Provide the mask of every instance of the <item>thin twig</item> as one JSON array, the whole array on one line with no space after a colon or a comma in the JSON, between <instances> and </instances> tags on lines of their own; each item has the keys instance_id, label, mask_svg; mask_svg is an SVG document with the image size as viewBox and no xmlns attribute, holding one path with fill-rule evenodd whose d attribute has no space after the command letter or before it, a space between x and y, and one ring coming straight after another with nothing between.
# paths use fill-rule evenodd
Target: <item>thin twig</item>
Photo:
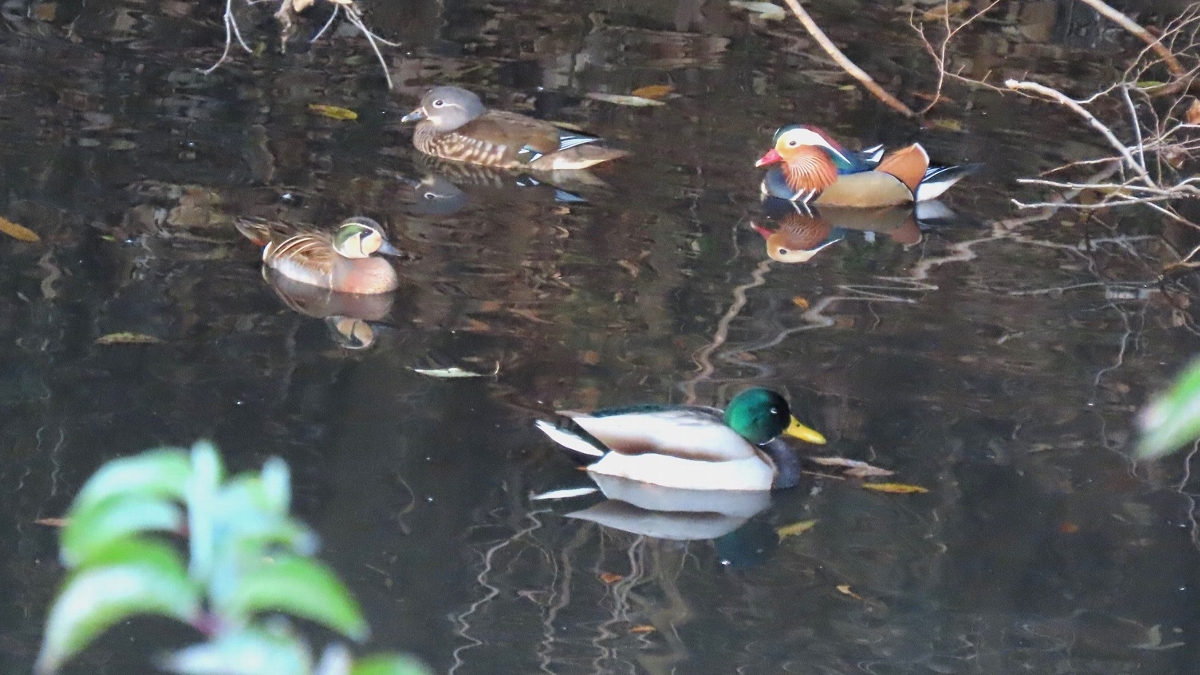
<instances>
[{"instance_id":1,"label":"thin twig","mask_svg":"<svg viewBox=\"0 0 1200 675\"><path fill-rule=\"evenodd\" d=\"M1068 108L1084 119L1095 129L1105 136L1112 147L1118 151L1125 161L1126 165L1135 173L1139 175L1147 185L1154 186L1154 182L1145 169L1130 152L1128 147L1123 144L1108 127L1076 101L1055 89L1033 82L1009 79L1005 81L1005 86L1015 91L1024 91L1037 93L1058 103Z\"/></svg>"},{"instance_id":2,"label":"thin twig","mask_svg":"<svg viewBox=\"0 0 1200 675\"><path fill-rule=\"evenodd\" d=\"M866 73L841 52L839 48L832 42L799 3L798 0L785 0L788 6L810 35L835 62L839 66L858 81L869 91L884 103L894 110L908 117L916 117L916 113L903 103L887 92Z\"/></svg>"},{"instance_id":3,"label":"thin twig","mask_svg":"<svg viewBox=\"0 0 1200 675\"><path fill-rule=\"evenodd\" d=\"M1109 19L1143 41L1162 58L1172 75L1183 78L1187 71L1180 63L1175 55L1158 39L1153 36L1144 28L1123 14L1101 0L1081 0L1103 16Z\"/></svg>"},{"instance_id":4,"label":"thin twig","mask_svg":"<svg viewBox=\"0 0 1200 675\"><path fill-rule=\"evenodd\" d=\"M207 69L203 69L199 71L206 75L210 74L220 67L227 59L232 45L233 38L235 37L242 48L248 53L253 53L253 51L245 42L240 32L240 29L233 12L233 0L226 0L226 5L223 18L225 33L225 43L223 53L216 63Z\"/></svg>"},{"instance_id":5,"label":"thin twig","mask_svg":"<svg viewBox=\"0 0 1200 675\"><path fill-rule=\"evenodd\" d=\"M933 97L928 104L919 111L918 115L923 115L930 111L940 101L947 74L962 79L960 75L948 73L945 67L949 43L960 31L995 7L1002 0L993 0L989 5L975 13L957 26L952 28L950 22L950 0L945 0L944 11L942 17L946 34L940 43L940 48L936 51L926 37L923 26L918 26L914 20L914 14L910 13L909 24L919 35L927 51L934 60L938 71L938 77Z\"/></svg>"}]
</instances>

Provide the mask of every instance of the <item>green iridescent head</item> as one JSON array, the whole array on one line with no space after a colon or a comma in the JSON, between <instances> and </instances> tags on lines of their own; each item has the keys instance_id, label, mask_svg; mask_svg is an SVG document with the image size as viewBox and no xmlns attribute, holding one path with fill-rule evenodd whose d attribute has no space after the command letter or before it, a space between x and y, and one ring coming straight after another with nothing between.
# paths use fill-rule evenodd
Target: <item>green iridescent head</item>
<instances>
[{"instance_id":1,"label":"green iridescent head","mask_svg":"<svg viewBox=\"0 0 1200 675\"><path fill-rule=\"evenodd\" d=\"M379 223L370 218L362 217L354 217L343 222L333 236L333 246L335 251L344 257L353 258L366 258L377 252L388 255L398 255L399 251L390 245L384 237L383 230Z\"/></svg>"},{"instance_id":2,"label":"green iridescent head","mask_svg":"<svg viewBox=\"0 0 1200 675\"><path fill-rule=\"evenodd\" d=\"M781 435L789 435L814 444L823 444L827 441L820 433L802 424L792 416L788 403L780 394L761 387L755 387L741 392L730 401L725 411L725 423L737 433L755 445L761 445Z\"/></svg>"}]
</instances>

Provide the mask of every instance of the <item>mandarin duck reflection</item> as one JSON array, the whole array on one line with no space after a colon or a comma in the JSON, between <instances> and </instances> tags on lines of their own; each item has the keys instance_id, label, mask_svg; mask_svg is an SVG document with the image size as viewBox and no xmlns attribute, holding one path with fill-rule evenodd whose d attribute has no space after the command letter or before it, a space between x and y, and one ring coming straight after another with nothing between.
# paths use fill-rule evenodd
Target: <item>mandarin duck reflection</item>
<instances>
[{"instance_id":1,"label":"mandarin duck reflection","mask_svg":"<svg viewBox=\"0 0 1200 675\"><path fill-rule=\"evenodd\" d=\"M768 256L774 260L786 263L805 263L826 248L846 238L851 231L858 231L869 237L883 233L895 242L906 246L919 243L923 237L916 214L912 208L894 208L864 209L841 207L829 207L821 209L794 209L789 206L782 214L776 217L777 227L773 230L752 221L751 227L764 238Z\"/></svg>"},{"instance_id":2,"label":"mandarin duck reflection","mask_svg":"<svg viewBox=\"0 0 1200 675\"><path fill-rule=\"evenodd\" d=\"M761 491L795 486L800 478L799 460L794 451L779 437L787 435L815 444L825 444L824 436L795 419L784 396L758 386L735 395L724 411L710 407L655 404L597 410L591 413L560 411L565 420L559 424L538 420L536 427L587 464L588 473L613 476L676 489L704 490Z\"/></svg>"},{"instance_id":3,"label":"mandarin duck reflection","mask_svg":"<svg viewBox=\"0 0 1200 675\"><path fill-rule=\"evenodd\" d=\"M917 143L879 155L878 147L861 152L849 151L822 130L808 125L791 125L780 128L774 135L772 148L755 163L759 167L780 163L781 167L772 167L762 181L762 194L805 204L867 208L902 205L935 199L964 177L977 169L978 165L930 167L928 153Z\"/></svg>"},{"instance_id":4,"label":"mandarin duck reflection","mask_svg":"<svg viewBox=\"0 0 1200 675\"><path fill-rule=\"evenodd\" d=\"M262 259L264 266L291 280L314 287L340 293L361 294L378 294L393 291L399 286L399 278L391 263L373 254L400 255L399 251L389 244L379 223L367 217L352 217L342 222L334 233L321 231L287 223L259 219L241 218L236 221L236 228L255 244L263 247Z\"/></svg>"},{"instance_id":5,"label":"mandarin duck reflection","mask_svg":"<svg viewBox=\"0 0 1200 675\"><path fill-rule=\"evenodd\" d=\"M420 106L402 118L402 122L417 122L412 144L422 153L444 159L506 169L527 169L539 171L570 170L582 169L625 156L627 152L600 145L601 139L561 128L551 123L516 113L487 109L477 95L464 89L448 86L440 86L432 89L422 98Z\"/></svg>"}]
</instances>

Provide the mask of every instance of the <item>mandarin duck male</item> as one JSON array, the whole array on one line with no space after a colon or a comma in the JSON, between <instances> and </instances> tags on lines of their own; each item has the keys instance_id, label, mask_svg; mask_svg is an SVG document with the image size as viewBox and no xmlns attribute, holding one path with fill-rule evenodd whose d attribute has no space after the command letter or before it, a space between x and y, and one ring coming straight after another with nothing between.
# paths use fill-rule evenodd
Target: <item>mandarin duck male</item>
<instances>
[{"instance_id":1,"label":"mandarin duck male","mask_svg":"<svg viewBox=\"0 0 1200 675\"><path fill-rule=\"evenodd\" d=\"M286 223L242 218L236 222L237 229L255 244L263 247L263 264L283 276L300 283L339 293L376 294L394 291L399 285L399 278L391 263L373 254L401 255L400 251L387 242L380 223L365 217L352 217L342 222L334 233L319 231Z\"/></svg>"},{"instance_id":2,"label":"mandarin duck male","mask_svg":"<svg viewBox=\"0 0 1200 675\"><path fill-rule=\"evenodd\" d=\"M797 421L783 395L757 386L740 393L731 400L725 410L698 406L646 405L599 410L589 413L559 411L567 419L559 424L538 420L536 427L587 464L590 474L613 476L632 481L685 490L764 491L795 486L800 480L799 458L779 437L786 434L814 444L825 444L823 435Z\"/></svg>"},{"instance_id":3,"label":"mandarin duck male","mask_svg":"<svg viewBox=\"0 0 1200 675\"><path fill-rule=\"evenodd\" d=\"M871 207L895 206L936 199L959 180L976 170L979 165L930 167L928 153L917 143L879 155L878 147L860 152L849 151L820 129L807 125L791 125L780 128L774 135L774 146L755 163L759 167L781 163L767 172L762 183L762 194L795 202L822 206Z\"/></svg>"},{"instance_id":4,"label":"mandarin duck male","mask_svg":"<svg viewBox=\"0 0 1200 675\"><path fill-rule=\"evenodd\" d=\"M601 139L567 130L547 122L516 113L487 109L476 94L457 87L441 86L432 89L422 98L420 106L402 118L402 122L418 122L413 137L414 147L425 154L445 159L505 169L526 169L539 171L576 170L625 156L627 152L600 145Z\"/></svg>"}]
</instances>

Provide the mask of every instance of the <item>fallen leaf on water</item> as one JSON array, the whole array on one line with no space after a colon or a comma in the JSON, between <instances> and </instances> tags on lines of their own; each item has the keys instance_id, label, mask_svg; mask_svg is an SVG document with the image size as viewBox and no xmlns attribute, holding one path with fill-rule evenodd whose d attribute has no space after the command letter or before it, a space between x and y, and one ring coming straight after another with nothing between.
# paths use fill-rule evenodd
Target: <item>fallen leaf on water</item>
<instances>
[{"instance_id":1,"label":"fallen leaf on water","mask_svg":"<svg viewBox=\"0 0 1200 675\"><path fill-rule=\"evenodd\" d=\"M1163 644L1161 626L1160 624L1156 624L1147 629L1147 641L1141 644L1129 645L1135 649L1157 651L1176 648L1184 646L1185 642L1175 642Z\"/></svg>"},{"instance_id":2,"label":"fallen leaf on water","mask_svg":"<svg viewBox=\"0 0 1200 675\"><path fill-rule=\"evenodd\" d=\"M919 99L932 102L935 101L946 103L953 103L955 100L944 94L939 94L916 91L917 92L912 92L912 96Z\"/></svg>"},{"instance_id":3,"label":"fallen leaf on water","mask_svg":"<svg viewBox=\"0 0 1200 675\"><path fill-rule=\"evenodd\" d=\"M581 488L566 488L558 490L549 491L544 493L530 495L530 501L541 501L567 499L592 494L599 491L596 487L583 487Z\"/></svg>"},{"instance_id":4,"label":"fallen leaf on water","mask_svg":"<svg viewBox=\"0 0 1200 675\"><path fill-rule=\"evenodd\" d=\"M63 518L42 518L34 521L35 524L54 527L64 527L69 523L69 519Z\"/></svg>"},{"instance_id":5,"label":"fallen leaf on water","mask_svg":"<svg viewBox=\"0 0 1200 675\"><path fill-rule=\"evenodd\" d=\"M621 581L624 577L618 574L607 572L603 572L598 576L602 582L610 585Z\"/></svg>"},{"instance_id":6,"label":"fallen leaf on water","mask_svg":"<svg viewBox=\"0 0 1200 675\"><path fill-rule=\"evenodd\" d=\"M850 84L839 85L838 89L839 91L848 92L855 91L858 85Z\"/></svg>"},{"instance_id":7,"label":"fallen leaf on water","mask_svg":"<svg viewBox=\"0 0 1200 675\"><path fill-rule=\"evenodd\" d=\"M477 378L497 375L499 371L499 363L493 373L481 373L465 370L456 366L438 369L428 369L410 368L416 373L431 377L448 379L465 378Z\"/></svg>"},{"instance_id":8,"label":"fallen leaf on water","mask_svg":"<svg viewBox=\"0 0 1200 675\"><path fill-rule=\"evenodd\" d=\"M1147 89L1160 87L1165 85L1165 83L1161 81L1151 80L1136 81L1136 86L1141 89Z\"/></svg>"},{"instance_id":9,"label":"fallen leaf on water","mask_svg":"<svg viewBox=\"0 0 1200 675\"><path fill-rule=\"evenodd\" d=\"M866 489L887 493L894 494L926 493L930 490L920 486L898 483L866 483L861 486Z\"/></svg>"},{"instance_id":10,"label":"fallen leaf on water","mask_svg":"<svg viewBox=\"0 0 1200 675\"><path fill-rule=\"evenodd\" d=\"M637 278L640 273L640 268L634 263L627 260L620 260L616 263L628 272L632 277Z\"/></svg>"},{"instance_id":11,"label":"fallen leaf on water","mask_svg":"<svg viewBox=\"0 0 1200 675\"><path fill-rule=\"evenodd\" d=\"M298 13L313 5L314 0L291 0L291 4L293 11Z\"/></svg>"},{"instance_id":12,"label":"fallen leaf on water","mask_svg":"<svg viewBox=\"0 0 1200 675\"><path fill-rule=\"evenodd\" d=\"M926 11L922 16L922 20L927 21L940 20L960 14L970 7L970 0L960 0L956 2L950 2Z\"/></svg>"},{"instance_id":13,"label":"fallen leaf on water","mask_svg":"<svg viewBox=\"0 0 1200 675\"><path fill-rule=\"evenodd\" d=\"M32 231L5 218L0 217L0 231L19 241L32 242L40 242L40 237Z\"/></svg>"},{"instance_id":14,"label":"fallen leaf on water","mask_svg":"<svg viewBox=\"0 0 1200 675\"><path fill-rule=\"evenodd\" d=\"M521 308L509 308L508 312L515 315L537 323L546 324L550 324L551 322L538 316L536 310Z\"/></svg>"},{"instance_id":15,"label":"fallen leaf on water","mask_svg":"<svg viewBox=\"0 0 1200 675\"><path fill-rule=\"evenodd\" d=\"M570 122L554 120L551 123L555 126L565 129L581 133L587 133L585 129L581 126Z\"/></svg>"},{"instance_id":16,"label":"fallen leaf on water","mask_svg":"<svg viewBox=\"0 0 1200 675\"><path fill-rule=\"evenodd\" d=\"M817 522L817 520L805 520L777 528L776 531L780 541L790 536L797 536L811 529Z\"/></svg>"},{"instance_id":17,"label":"fallen leaf on water","mask_svg":"<svg viewBox=\"0 0 1200 675\"><path fill-rule=\"evenodd\" d=\"M874 476L885 476L894 475L893 471L880 468L861 461L838 457L809 457L808 459L814 463L824 466L838 466L847 468L846 475L860 478Z\"/></svg>"},{"instance_id":18,"label":"fallen leaf on water","mask_svg":"<svg viewBox=\"0 0 1200 675\"><path fill-rule=\"evenodd\" d=\"M352 110L335 106L320 104L310 104L308 107L311 112L333 119L340 120L355 120L359 117L356 112Z\"/></svg>"},{"instance_id":19,"label":"fallen leaf on water","mask_svg":"<svg viewBox=\"0 0 1200 675\"><path fill-rule=\"evenodd\" d=\"M664 97L671 93L674 88L669 85L650 85L635 89L632 93L633 96L656 100Z\"/></svg>"},{"instance_id":20,"label":"fallen leaf on water","mask_svg":"<svg viewBox=\"0 0 1200 675\"><path fill-rule=\"evenodd\" d=\"M750 12L757 14L759 19L768 20L781 20L786 19L787 15L786 11L781 7L769 2L737 0L730 0L729 6L744 9Z\"/></svg>"},{"instance_id":21,"label":"fallen leaf on water","mask_svg":"<svg viewBox=\"0 0 1200 675\"><path fill-rule=\"evenodd\" d=\"M963 128L962 122L955 119L941 118L930 121L932 126L954 132L961 132Z\"/></svg>"},{"instance_id":22,"label":"fallen leaf on water","mask_svg":"<svg viewBox=\"0 0 1200 675\"><path fill-rule=\"evenodd\" d=\"M161 339L150 335L127 332L119 332L105 335L96 339L94 343L98 345L127 344L159 344L163 342Z\"/></svg>"},{"instance_id":23,"label":"fallen leaf on water","mask_svg":"<svg viewBox=\"0 0 1200 675\"><path fill-rule=\"evenodd\" d=\"M800 296L792 297L793 304L798 307L805 310L809 309L810 305L808 300Z\"/></svg>"},{"instance_id":24,"label":"fallen leaf on water","mask_svg":"<svg viewBox=\"0 0 1200 675\"><path fill-rule=\"evenodd\" d=\"M1186 112L1186 119L1188 124L1196 125L1200 125L1200 99L1194 99Z\"/></svg>"},{"instance_id":25,"label":"fallen leaf on water","mask_svg":"<svg viewBox=\"0 0 1200 675\"><path fill-rule=\"evenodd\" d=\"M643 634L652 632L657 631L655 627L651 625L638 625L630 628L628 632L638 634Z\"/></svg>"},{"instance_id":26,"label":"fallen leaf on water","mask_svg":"<svg viewBox=\"0 0 1200 675\"><path fill-rule=\"evenodd\" d=\"M1069 521L1065 521L1059 524L1058 529L1059 533L1066 534L1073 534L1079 532L1080 528L1077 524Z\"/></svg>"},{"instance_id":27,"label":"fallen leaf on water","mask_svg":"<svg viewBox=\"0 0 1200 675\"><path fill-rule=\"evenodd\" d=\"M836 589L841 593L850 597L858 600L862 600L862 597L850 589L850 585L846 584L836 586Z\"/></svg>"},{"instance_id":28,"label":"fallen leaf on water","mask_svg":"<svg viewBox=\"0 0 1200 675\"><path fill-rule=\"evenodd\" d=\"M639 96L609 94L592 92L587 94L587 97L594 100L627 106L638 107L664 106L665 102Z\"/></svg>"}]
</instances>

